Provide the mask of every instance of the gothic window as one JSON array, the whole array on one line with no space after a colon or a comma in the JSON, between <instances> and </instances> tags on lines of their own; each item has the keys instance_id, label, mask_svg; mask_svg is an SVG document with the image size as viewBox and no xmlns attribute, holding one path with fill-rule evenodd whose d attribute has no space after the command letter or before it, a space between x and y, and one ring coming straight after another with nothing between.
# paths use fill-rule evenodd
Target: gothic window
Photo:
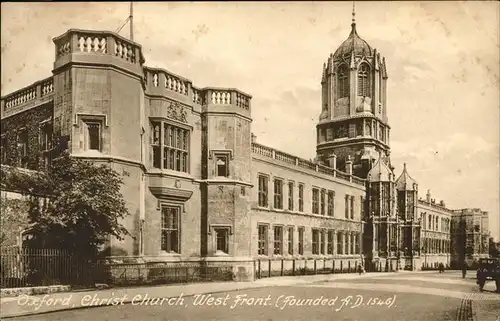
<instances>
[{"instance_id":1,"label":"gothic window","mask_svg":"<svg viewBox=\"0 0 500 321\"><path fill-rule=\"evenodd\" d=\"M349 95L349 82L348 69L346 65L341 65L338 71L338 81L337 85L338 91L338 98L348 97Z\"/></svg>"},{"instance_id":2,"label":"gothic window","mask_svg":"<svg viewBox=\"0 0 500 321\"><path fill-rule=\"evenodd\" d=\"M365 124L365 131L364 135L369 136L373 135L372 134L371 132L371 128L370 124Z\"/></svg>"},{"instance_id":3,"label":"gothic window","mask_svg":"<svg viewBox=\"0 0 500 321\"><path fill-rule=\"evenodd\" d=\"M360 67L358 71L358 95L363 97L370 96L370 70L368 65L364 63L360 66Z\"/></svg>"},{"instance_id":4,"label":"gothic window","mask_svg":"<svg viewBox=\"0 0 500 321\"><path fill-rule=\"evenodd\" d=\"M356 124L356 136L363 136L363 124L360 122Z\"/></svg>"},{"instance_id":5,"label":"gothic window","mask_svg":"<svg viewBox=\"0 0 500 321\"><path fill-rule=\"evenodd\" d=\"M170 253L180 253L179 241L180 239L180 229L179 214L180 210L179 207L172 207L168 206L162 208L161 235L161 250Z\"/></svg>"},{"instance_id":6,"label":"gothic window","mask_svg":"<svg viewBox=\"0 0 500 321\"><path fill-rule=\"evenodd\" d=\"M390 183L388 183L384 182L383 184L382 182L382 200L381 207L382 205L381 212L384 217L385 216L389 215L390 209Z\"/></svg>"}]
</instances>

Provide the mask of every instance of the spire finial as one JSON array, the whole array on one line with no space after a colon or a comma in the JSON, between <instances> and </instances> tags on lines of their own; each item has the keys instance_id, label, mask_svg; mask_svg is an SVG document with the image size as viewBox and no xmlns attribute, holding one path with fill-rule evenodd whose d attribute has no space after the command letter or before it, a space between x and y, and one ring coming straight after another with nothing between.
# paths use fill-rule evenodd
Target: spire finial
<instances>
[{"instance_id":1,"label":"spire finial","mask_svg":"<svg viewBox=\"0 0 500 321\"><path fill-rule=\"evenodd\" d=\"M404 163L404 170L406 170L406 163Z\"/></svg>"},{"instance_id":2,"label":"spire finial","mask_svg":"<svg viewBox=\"0 0 500 321\"><path fill-rule=\"evenodd\" d=\"M353 1L353 5L352 18L352 24L355 24L355 1Z\"/></svg>"}]
</instances>

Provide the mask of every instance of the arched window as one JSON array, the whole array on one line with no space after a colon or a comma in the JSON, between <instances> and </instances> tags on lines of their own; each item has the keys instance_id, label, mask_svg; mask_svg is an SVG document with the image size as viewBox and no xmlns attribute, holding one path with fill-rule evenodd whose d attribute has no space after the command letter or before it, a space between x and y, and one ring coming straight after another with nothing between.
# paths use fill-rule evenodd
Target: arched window
<instances>
[{"instance_id":1,"label":"arched window","mask_svg":"<svg viewBox=\"0 0 500 321\"><path fill-rule=\"evenodd\" d=\"M338 81L337 85L338 93L338 98L348 97L349 95L349 84L348 69L346 65L343 65L339 68L338 73Z\"/></svg>"},{"instance_id":2,"label":"arched window","mask_svg":"<svg viewBox=\"0 0 500 321\"><path fill-rule=\"evenodd\" d=\"M358 95L361 96L366 97L366 96L370 97L370 69L368 65L364 63L360 66L360 67L358 71Z\"/></svg>"}]
</instances>

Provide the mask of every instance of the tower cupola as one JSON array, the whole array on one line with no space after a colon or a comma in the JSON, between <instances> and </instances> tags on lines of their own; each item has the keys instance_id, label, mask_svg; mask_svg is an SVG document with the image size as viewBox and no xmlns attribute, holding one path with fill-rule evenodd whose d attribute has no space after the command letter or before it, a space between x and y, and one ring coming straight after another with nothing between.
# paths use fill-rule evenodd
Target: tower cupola
<instances>
[{"instance_id":1,"label":"tower cupola","mask_svg":"<svg viewBox=\"0 0 500 321\"><path fill-rule=\"evenodd\" d=\"M355 11L353 6L351 30L349 35L334 52L330 54L323 66L321 75L322 97L321 112L317 126L317 158L325 161L331 153L338 155L337 162L339 170L346 170L347 158L351 159L354 176L365 178L372 165L378 153L382 153L384 160L389 156L389 137L390 129L386 112L387 108L387 71L385 59L363 39L359 36L355 19Z\"/></svg>"},{"instance_id":2,"label":"tower cupola","mask_svg":"<svg viewBox=\"0 0 500 321\"><path fill-rule=\"evenodd\" d=\"M355 12L353 10L353 18L351 26L351 31L348 37L338 48L333 55L333 60L339 59L346 56L350 58L352 55L356 56L360 55L367 56L372 56L374 51L369 44L358 35L356 28L355 16Z\"/></svg>"}]
</instances>

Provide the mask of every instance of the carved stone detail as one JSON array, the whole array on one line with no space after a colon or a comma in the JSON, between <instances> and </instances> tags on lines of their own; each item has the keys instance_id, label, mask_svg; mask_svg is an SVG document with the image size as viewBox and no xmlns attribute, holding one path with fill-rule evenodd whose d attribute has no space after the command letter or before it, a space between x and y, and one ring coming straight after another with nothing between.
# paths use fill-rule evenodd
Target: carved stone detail
<instances>
[{"instance_id":1,"label":"carved stone detail","mask_svg":"<svg viewBox=\"0 0 500 321\"><path fill-rule=\"evenodd\" d=\"M176 102L172 102L167 108L167 117L184 123L187 123L187 114L184 108L180 104Z\"/></svg>"}]
</instances>

